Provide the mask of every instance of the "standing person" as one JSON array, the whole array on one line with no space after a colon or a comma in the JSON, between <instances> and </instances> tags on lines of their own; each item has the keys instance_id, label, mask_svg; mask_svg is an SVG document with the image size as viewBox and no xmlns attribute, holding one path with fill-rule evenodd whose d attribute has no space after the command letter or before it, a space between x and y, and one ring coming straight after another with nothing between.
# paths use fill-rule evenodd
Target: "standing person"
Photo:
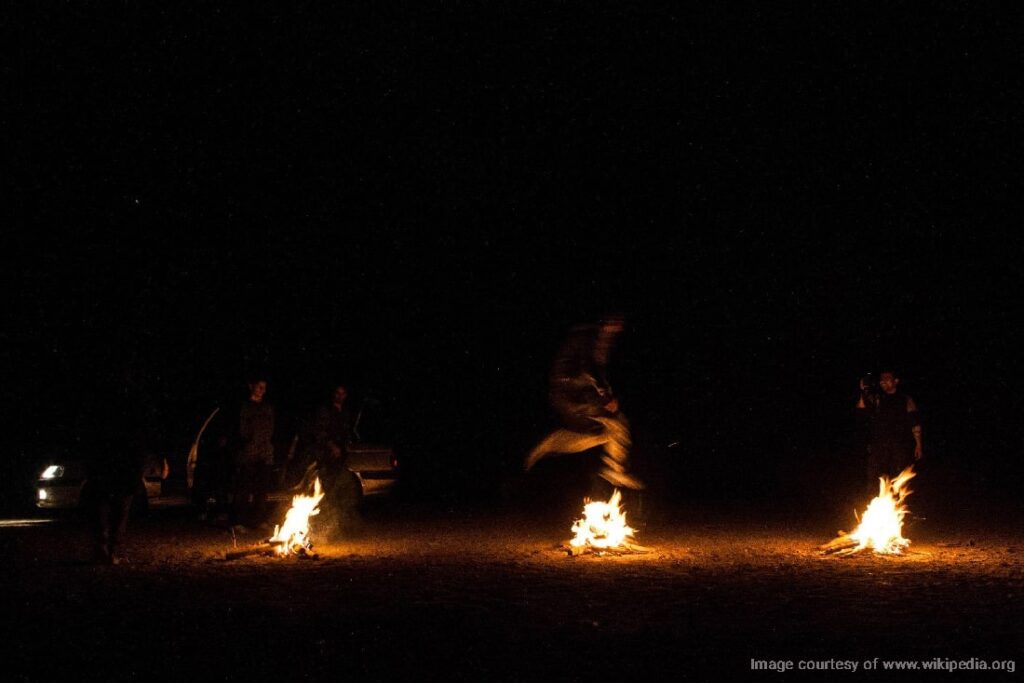
<instances>
[{"instance_id":1,"label":"standing person","mask_svg":"<svg viewBox=\"0 0 1024 683\"><path fill-rule=\"evenodd\" d=\"M248 383L249 397L240 405L232 447L234 458L232 485L233 499L231 509L232 525L257 527L266 525L267 500L274 457L273 439L275 426L275 410L266 400L267 380L262 376L253 376Z\"/></svg>"},{"instance_id":2,"label":"standing person","mask_svg":"<svg viewBox=\"0 0 1024 683\"><path fill-rule=\"evenodd\" d=\"M332 390L330 400L318 408L314 417L313 430L314 446L316 461L322 469L344 462L348 443L351 437L352 425L352 415L346 403L348 394L345 385L337 385Z\"/></svg>"},{"instance_id":3,"label":"standing person","mask_svg":"<svg viewBox=\"0 0 1024 683\"><path fill-rule=\"evenodd\" d=\"M360 495L358 482L348 467L348 445L352 438L353 418L347 404L348 392L346 386L338 384L333 387L330 399L316 410L313 422L313 445L317 472L330 505L321 522L327 525L333 523L346 531L359 526L358 504Z\"/></svg>"},{"instance_id":4,"label":"standing person","mask_svg":"<svg viewBox=\"0 0 1024 683\"><path fill-rule=\"evenodd\" d=\"M609 492L607 486L640 489L643 485L626 471L631 440L628 421L619 409L619 405L606 376L608 358L616 337L624 328L621 316L608 316L595 325L584 325L573 328L558 354L552 368L549 385L549 401L564 427L553 432L532 450L525 461L525 469L529 470L541 459L551 453L578 453L600 446L603 452L595 476L605 484L594 481L594 498Z\"/></svg>"},{"instance_id":5,"label":"standing person","mask_svg":"<svg viewBox=\"0 0 1024 683\"><path fill-rule=\"evenodd\" d=\"M860 383L861 394L855 408L867 417L869 422L867 468L868 479L873 483L881 476L893 477L905 468L923 457L922 427L918 407L912 398L899 390L900 378L892 370L885 370L879 374L878 392L863 378Z\"/></svg>"},{"instance_id":6,"label":"standing person","mask_svg":"<svg viewBox=\"0 0 1024 683\"><path fill-rule=\"evenodd\" d=\"M149 434L148 413L140 396L135 395L129 382L115 380L97 392L96 400L83 412L78 436L85 444L87 472L88 478L83 497L92 519L95 561L105 564L119 564L123 559L121 552L134 496L141 491L145 495L143 480Z\"/></svg>"}]
</instances>

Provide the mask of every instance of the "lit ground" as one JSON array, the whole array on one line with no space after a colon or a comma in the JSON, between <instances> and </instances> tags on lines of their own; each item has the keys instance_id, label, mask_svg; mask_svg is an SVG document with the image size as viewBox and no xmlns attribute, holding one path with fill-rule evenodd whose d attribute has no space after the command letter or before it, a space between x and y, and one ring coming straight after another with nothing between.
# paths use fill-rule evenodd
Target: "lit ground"
<instances>
[{"instance_id":1,"label":"lit ground","mask_svg":"<svg viewBox=\"0 0 1024 683\"><path fill-rule=\"evenodd\" d=\"M127 566L99 567L88 564L80 527L70 522L28 526L0 526L0 547L7 559L0 573L7 597L8 671L20 678L50 680L81 670L108 679L201 677L239 679L389 679L532 680L543 675L578 681L596 675L712 680L751 676L750 659L1018 658L1024 638L1024 537L1008 526L984 532L917 527L910 555L898 558L820 556L816 547L835 533L835 527L752 521L709 523L684 515L651 523L637 539L654 550L644 555L569 558L555 546L568 537L568 522L498 515L420 514L371 515L357 539L318 546L321 556L316 562L255 557L226 563L222 554L233 545L228 532L163 511L133 525Z\"/></svg>"}]
</instances>

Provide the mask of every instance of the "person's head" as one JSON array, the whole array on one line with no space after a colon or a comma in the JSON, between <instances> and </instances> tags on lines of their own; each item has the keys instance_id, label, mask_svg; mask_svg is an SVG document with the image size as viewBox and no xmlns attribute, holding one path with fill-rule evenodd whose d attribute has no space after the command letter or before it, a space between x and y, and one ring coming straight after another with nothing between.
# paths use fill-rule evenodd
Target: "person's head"
<instances>
[{"instance_id":1,"label":"person's head","mask_svg":"<svg viewBox=\"0 0 1024 683\"><path fill-rule=\"evenodd\" d=\"M885 370L880 373L878 383L879 387L884 393L891 394L896 393L900 380L896 373L891 370Z\"/></svg>"},{"instance_id":2,"label":"person's head","mask_svg":"<svg viewBox=\"0 0 1024 683\"><path fill-rule=\"evenodd\" d=\"M332 403L337 406L343 405L347 397L347 388L343 385L340 384L335 386L332 392Z\"/></svg>"},{"instance_id":3,"label":"person's head","mask_svg":"<svg viewBox=\"0 0 1024 683\"><path fill-rule=\"evenodd\" d=\"M247 383L249 391L249 400L256 403L262 402L267 390L267 382L266 378L259 376L254 376L249 379Z\"/></svg>"}]
</instances>

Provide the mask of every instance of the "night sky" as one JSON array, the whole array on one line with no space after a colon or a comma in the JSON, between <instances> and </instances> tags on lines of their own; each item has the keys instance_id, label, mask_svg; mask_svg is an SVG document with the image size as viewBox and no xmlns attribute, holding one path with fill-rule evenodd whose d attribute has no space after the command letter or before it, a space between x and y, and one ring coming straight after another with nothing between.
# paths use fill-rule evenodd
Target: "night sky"
<instances>
[{"instance_id":1,"label":"night sky","mask_svg":"<svg viewBox=\"0 0 1024 683\"><path fill-rule=\"evenodd\" d=\"M1012 493L1021 486L1022 404L1016 385L1022 336L1019 174L1021 107L1019 19L960 3L844 7L829 3L749 13L710 7L541 3L528 9L453 2L340 8L293 2L279 7L153 7L127 2L98 5L38 4L7 18L18 28L4 52L5 209L2 335L4 478L13 489L50 453L70 448L74 417L110 368L131 357L163 419L161 439L182 458L198 422L215 404L238 398L246 371L269 372L271 401L295 415L312 405L337 377L386 406L414 490L467 499L497 491L552 423L544 393L552 355L569 325L621 310L628 322L612 364L612 380L634 425L640 457L672 483L716 474L739 479L728 495L765 498L785 489L787 471L849 456L858 377L894 365L924 412L927 455Z\"/></svg>"}]
</instances>

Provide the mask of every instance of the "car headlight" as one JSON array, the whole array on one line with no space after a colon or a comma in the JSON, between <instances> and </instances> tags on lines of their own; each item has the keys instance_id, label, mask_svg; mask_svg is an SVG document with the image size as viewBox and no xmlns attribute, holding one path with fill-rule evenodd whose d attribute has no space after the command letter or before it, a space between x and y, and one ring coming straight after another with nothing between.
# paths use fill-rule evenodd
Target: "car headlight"
<instances>
[{"instance_id":1,"label":"car headlight","mask_svg":"<svg viewBox=\"0 0 1024 683\"><path fill-rule=\"evenodd\" d=\"M62 477L64 473L64 468L61 466L51 465L46 467L42 473L40 478L44 480L49 480Z\"/></svg>"},{"instance_id":2,"label":"car headlight","mask_svg":"<svg viewBox=\"0 0 1024 683\"><path fill-rule=\"evenodd\" d=\"M38 492L38 500L43 501L47 500L48 496L48 492L44 489L39 489Z\"/></svg>"}]
</instances>

